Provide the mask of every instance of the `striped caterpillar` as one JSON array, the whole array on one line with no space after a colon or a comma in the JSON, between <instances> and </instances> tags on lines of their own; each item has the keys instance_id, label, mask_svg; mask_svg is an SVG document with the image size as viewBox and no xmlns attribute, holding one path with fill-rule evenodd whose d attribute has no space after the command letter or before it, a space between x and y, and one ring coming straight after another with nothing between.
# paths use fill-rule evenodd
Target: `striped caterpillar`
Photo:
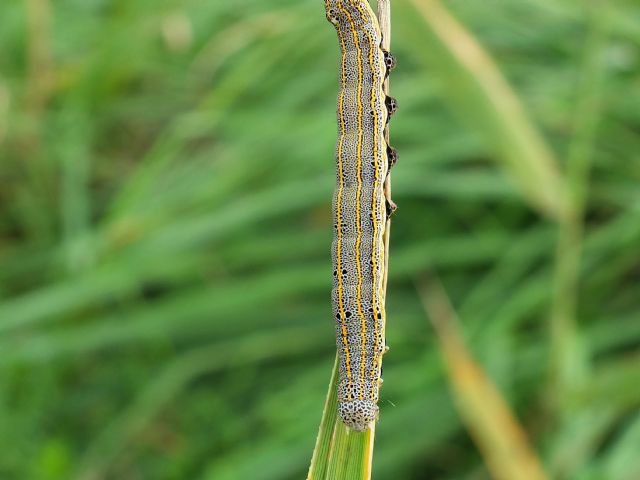
<instances>
[{"instance_id":1,"label":"striped caterpillar","mask_svg":"<svg viewBox=\"0 0 640 480\"><path fill-rule=\"evenodd\" d=\"M337 181L333 202L334 236L332 244L333 276L332 304L336 327L337 346L339 357L339 376L338 397L340 417L347 426L357 431L364 431L378 419L378 398L381 375L382 357L386 350L383 275L385 264L383 235L387 218L396 206L384 195L384 185L389 168L396 161L396 151L385 142L385 131L389 116L395 111L396 101L384 94L383 87L387 74L395 65L395 58L381 48L382 37L378 21L367 0L325 0L326 17L337 30L341 53L340 86L337 103L338 137L335 154Z\"/></svg>"}]
</instances>

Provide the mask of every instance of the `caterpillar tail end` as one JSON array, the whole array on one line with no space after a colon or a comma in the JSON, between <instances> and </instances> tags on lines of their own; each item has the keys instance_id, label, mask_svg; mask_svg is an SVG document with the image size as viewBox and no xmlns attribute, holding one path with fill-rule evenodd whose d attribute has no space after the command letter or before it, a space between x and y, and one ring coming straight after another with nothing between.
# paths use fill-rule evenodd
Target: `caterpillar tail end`
<instances>
[{"instance_id":1,"label":"caterpillar tail end","mask_svg":"<svg viewBox=\"0 0 640 480\"><path fill-rule=\"evenodd\" d=\"M339 403L339 414L344 424L351 429L360 432L364 432L373 424L377 421L378 417L379 408L375 402L371 400L352 400L354 401L342 402Z\"/></svg>"}]
</instances>

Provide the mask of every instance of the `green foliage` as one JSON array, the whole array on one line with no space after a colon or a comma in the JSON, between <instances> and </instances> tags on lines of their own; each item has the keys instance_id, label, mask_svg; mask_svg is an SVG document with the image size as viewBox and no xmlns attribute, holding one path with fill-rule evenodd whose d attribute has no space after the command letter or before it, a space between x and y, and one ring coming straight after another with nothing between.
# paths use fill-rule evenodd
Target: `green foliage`
<instances>
[{"instance_id":1,"label":"green foliage","mask_svg":"<svg viewBox=\"0 0 640 480\"><path fill-rule=\"evenodd\" d=\"M330 202L333 183L338 47L320 1L197 0L57 1L0 1L0 441L0 479L302 479L308 468L335 353L330 303ZM460 78L408 1L393 1L393 44L398 63L391 82L401 110L393 117L392 142L401 155L393 174L393 196L398 206L392 230L387 311L389 352L386 356L372 478L484 478L487 471L462 425L448 392L446 377L413 282L426 269L436 269L450 295L472 351L517 412L553 478L629 480L637 476L638 384L640 225L640 91L636 86L639 73L640 10L632 0L611 5L606 36L591 59L593 21L580 1L448 1L452 9L494 57L563 175L568 158L588 154L592 165L586 200L575 326L553 332L580 354L579 376L552 375L551 317L559 224L538 212L550 209L548 184L541 197L513 170L515 145L499 144L489 105L475 102L473 78ZM591 133L581 124L585 73L596 76L600 92ZM548 402L549 391L561 382L561 401Z\"/></svg>"}]
</instances>

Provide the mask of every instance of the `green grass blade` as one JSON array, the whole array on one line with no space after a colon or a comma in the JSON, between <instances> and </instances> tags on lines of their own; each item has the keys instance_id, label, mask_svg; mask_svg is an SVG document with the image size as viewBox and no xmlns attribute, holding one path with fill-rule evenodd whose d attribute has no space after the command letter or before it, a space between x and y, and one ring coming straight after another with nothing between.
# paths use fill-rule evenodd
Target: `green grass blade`
<instances>
[{"instance_id":1,"label":"green grass blade","mask_svg":"<svg viewBox=\"0 0 640 480\"><path fill-rule=\"evenodd\" d=\"M307 480L353 479L354 480L371 478L371 469L375 431L375 426L362 433L350 430L343 424L338 415L337 408L338 358L336 356L319 431L308 474Z\"/></svg>"},{"instance_id":2,"label":"green grass blade","mask_svg":"<svg viewBox=\"0 0 640 480\"><path fill-rule=\"evenodd\" d=\"M407 25L415 24L408 17L417 11L423 22L415 31L416 41L422 44L428 41L428 48L419 48L420 58L436 65L436 74L442 75L446 89L456 107L462 112L462 116L486 141L524 196L540 212L558 220L565 215L564 183L552 151L529 119L519 99L508 83L491 57L480 45L468 30L454 18L438 0L410 0L416 11L405 12Z\"/></svg>"}]
</instances>

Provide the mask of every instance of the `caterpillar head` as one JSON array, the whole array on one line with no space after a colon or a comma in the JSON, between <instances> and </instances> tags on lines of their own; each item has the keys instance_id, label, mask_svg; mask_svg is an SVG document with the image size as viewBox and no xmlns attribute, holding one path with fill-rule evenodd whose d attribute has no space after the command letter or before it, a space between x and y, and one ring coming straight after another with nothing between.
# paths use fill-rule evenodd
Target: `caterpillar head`
<instances>
[{"instance_id":1,"label":"caterpillar head","mask_svg":"<svg viewBox=\"0 0 640 480\"><path fill-rule=\"evenodd\" d=\"M354 430L360 432L366 431L371 425L377 421L378 417L379 408L373 400L366 399L364 400L356 400L339 403L339 414L345 425Z\"/></svg>"}]
</instances>

